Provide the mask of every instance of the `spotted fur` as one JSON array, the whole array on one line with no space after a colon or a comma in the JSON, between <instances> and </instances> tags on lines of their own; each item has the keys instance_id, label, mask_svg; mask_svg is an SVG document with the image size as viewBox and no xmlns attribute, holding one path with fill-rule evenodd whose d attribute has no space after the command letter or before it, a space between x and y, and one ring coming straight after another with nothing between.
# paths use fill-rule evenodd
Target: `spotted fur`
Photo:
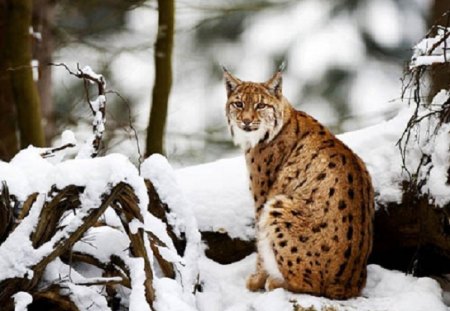
<instances>
[{"instance_id":1,"label":"spotted fur","mask_svg":"<svg viewBox=\"0 0 450 311\"><path fill-rule=\"evenodd\" d=\"M372 247L374 200L371 179L362 160L322 125L306 113L295 110L283 96L281 90L282 75L279 71L266 83L243 82L225 70L225 79L228 98L226 106L226 113L231 134L235 142L245 150L247 164L250 175L251 190L254 196L258 255L256 272L248 278L247 287L251 290L270 289L282 287L295 292L307 293L337 299L345 299L359 295L366 282L366 264Z\"/></svg>"}]
</instances>

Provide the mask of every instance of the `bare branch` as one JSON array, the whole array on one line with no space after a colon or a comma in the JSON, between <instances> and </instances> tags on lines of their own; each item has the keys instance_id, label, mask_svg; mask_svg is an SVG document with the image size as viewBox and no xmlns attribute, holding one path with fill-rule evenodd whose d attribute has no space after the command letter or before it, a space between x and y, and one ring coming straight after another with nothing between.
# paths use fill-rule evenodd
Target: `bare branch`
<instances>
[{"instance_id":1,"label":"bare branch","mask_svg":"<svg viewBox=\"0 0 450 311\"><path fill-rule=\"evenodd\" d=\"M69 148L71 148L75 147L75 144L69 143L63 145L58 147L52 148L40 154L43 158L46 158L55 156L55 153L62 150Z\"/></svg>"},{"instance_id":2,"label":"bare branch","mask_svg":"<svg viewBox=\"0 0 450 311\"><path fill-rule=\"evenodd\" d=\"M91 143L92 149L90 152L90 157L93 158L97 156L103 136L106 112L105 114L106 106L106 82L103 76L95 73L88 67L81 69L78 63L76 73L70 69L65 63L50 63L49 65L60 67L64 67L69 74L81 79L83 79L86 97L89 106L93 114L94 119L93 124L93 130L94 136ZM91 101L89 96L88 83L96 83L98 90L98 96L95 101Z\"/></svg>"},{"instance_id":3,"label":"bare branch","mask_svg":"<svg viewBox=\"0 0 450 311\"><path fill-rule=\"evenodd\" d=\"M74 284L78 285L91 286L106 285L123 284L124 280L122 277L100 277L98 278L92 278L81 281L74 283Z\"/></svg>"},{"instance_id":4,"label":"bare branch","mask_svg":"<svg viewBox=\"0 0 450 311\"><path fill-rule=\"evenodd\" d=\"M133 124L130 102L117 91L111 90L109 90L105 92L108 94L113 94L120 98L125 105L126 105L128 112L128 125L133 133L136 144L138 155L139 155L138 160L138 170L140 174L141 163L142 164L144 157L141 151L139 140L138 133L136 129Z\"/></svg>"}]
</instances>

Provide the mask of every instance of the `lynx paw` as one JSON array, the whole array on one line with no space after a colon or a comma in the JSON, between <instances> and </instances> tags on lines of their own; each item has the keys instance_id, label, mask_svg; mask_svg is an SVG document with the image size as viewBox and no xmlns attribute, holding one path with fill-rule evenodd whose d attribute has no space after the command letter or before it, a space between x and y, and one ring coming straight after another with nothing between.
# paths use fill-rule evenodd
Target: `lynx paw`
<instances>
[{"instance_id":1,"label":"lynx paw","mask_svg":"<svg viewBox=\"0 0 450 311\"><path fill-rule=\"evenodd\" d=\"M251 275L250 275L247 280L246 287L251 291L257 291L263 289L266 282L267 276L265 273L255 273Z\"/></svg>"},{"instance_id":2,"label":"lynx paw","mask_svg":"<svg viewBox=\"0 0 450 311\"><path fill-rule=\"evenodd\" d=\"M287 285L284 279L274 278L273 278L269 276L266 281L265 284L265 288L268 292L269 291L279 288L287 288Z\"/></svg>"}]
</instances>

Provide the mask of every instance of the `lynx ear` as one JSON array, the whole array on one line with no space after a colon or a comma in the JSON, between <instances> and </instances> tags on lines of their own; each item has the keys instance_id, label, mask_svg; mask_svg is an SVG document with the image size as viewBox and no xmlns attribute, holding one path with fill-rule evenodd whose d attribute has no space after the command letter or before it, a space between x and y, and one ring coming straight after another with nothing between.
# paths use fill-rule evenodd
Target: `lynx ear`
<instances>
[{"instance_id":1,"label":"lynx ear","mask_svg":"<svg viewBox=\"0 0 450 311\"><path fill-rule=\"evenodd\" d=\"M282 72L285 68L285 63L283 62L278 69L278 71L266 82L264 84L271 94L277 98L280 99L282 98Z\"/></svg>"},{"instance_id":2,"label":"lynx ear","mask_svg":"<svg viewBox=\"0 0 450 311\"><path fill-rule=\"evenodd\" d=\"M282 97L282 75L280 71L278 71L265 83L264 83L266 87L272 95L279 99L283 98Z\"/></svg>"},{"instance_id":3,"label":"lynx ear","mask_svg":"<svg viewBox=\"0 0 450 311\"><path fill-rule=\"evenodd\" d=\"M222 66L223 72L224 70L224 74L225 84L228 98L231 95L238 85L242 83L242 81L234 76L228 71L226 67Z\"/></svg>"}]
</instances>

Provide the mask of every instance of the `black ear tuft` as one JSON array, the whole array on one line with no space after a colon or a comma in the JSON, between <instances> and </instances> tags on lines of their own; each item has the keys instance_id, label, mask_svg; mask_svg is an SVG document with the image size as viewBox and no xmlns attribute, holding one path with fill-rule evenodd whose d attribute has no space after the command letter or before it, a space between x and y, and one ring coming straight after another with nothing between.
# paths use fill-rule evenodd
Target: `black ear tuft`
<instances>
[{"instance_id":1,"label":"black ear tuft","mask_svg":"<svg viewBox=\"0 0 450 311\"><path fill-rule=\"evenodd\" d=\"M286 62L284 60L280 65L278 69L278 72L283 72L285 70L286 66Z\"/></svg>"},{"instance_id":2,"label":"black ear tuft","mask_svg":"<svg viewBox=\"0 0 450 311\"><path fill-rule=\"evenodd\" d=\"M242 83L242 81L235 77L229 72L225 66L222 66L222 68L224 72L224 77L227 94L228 97L233 93L238 85Z\"/></svg>"}]
</instances>

